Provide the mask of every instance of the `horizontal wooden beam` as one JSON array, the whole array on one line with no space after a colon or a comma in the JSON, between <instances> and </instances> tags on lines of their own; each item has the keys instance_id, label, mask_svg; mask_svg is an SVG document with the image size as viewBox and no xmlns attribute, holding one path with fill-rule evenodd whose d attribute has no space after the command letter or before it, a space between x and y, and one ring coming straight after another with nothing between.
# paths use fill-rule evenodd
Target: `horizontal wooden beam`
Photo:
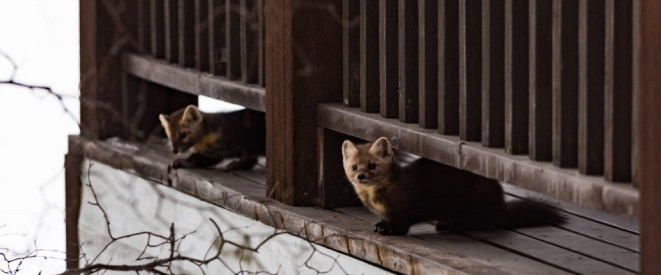
<instances>
[{"instance_id":1,"label":"horizontal wooden beam","mask_svg":"<svg viewBox=\"0 0 661 275\"><path fill-rule=\"evenodd\" d=\"M166 63L166 62L145 56L133 54L125 54L122 59L122 66L126 72L143 79L171 88L192 94L205 96L235 104L241 105L247 108L259 111L265 111L265 92L263 87L239 83L190 69L183 68L179 66Z\"/></svg>"},{"instance_id":2,"label":"horizontal wooden beam","mask_svg":"<svg viewBox=\"0 0 661 275\"><path fill-rule=\"evenodd\" d=\"M629 185L610 183L600 177L580 175L577 170L558 168L549 163L532 162L525 156L515 156L507 154L501 149L493 149L482 147L478 142L465 142L454 136L445 136L437 134L435 130L422 129L414 125L405 124L393 119L385 119L376 114L365 114L354 108L349 108L336 104L320 104L318 110L319 125L328 129L366 140L374 140L380 137L388 137L398 149L465 170L502 181L583 206L629 217L636 217L638 213L638 190Z\"/></svg>"}]
</instances>

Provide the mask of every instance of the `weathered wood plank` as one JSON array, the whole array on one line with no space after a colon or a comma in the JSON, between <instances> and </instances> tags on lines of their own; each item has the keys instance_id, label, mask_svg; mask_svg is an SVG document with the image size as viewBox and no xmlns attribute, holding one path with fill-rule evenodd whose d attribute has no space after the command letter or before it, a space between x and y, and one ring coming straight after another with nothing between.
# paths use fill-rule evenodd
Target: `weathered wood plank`
<instances>
[{"instance_id":1,"label":"weathered wood plank","mask_svg":"<svg viewBox=\"0 0 661 275\"><path fill-rule=\"evenodd\" d=\"M77 145L77 143L69 139L69 148L66 156L64 165L65 169L65 199L66 203L65 208L66 240L65 248L67 261L66 264L67 269L79 268L80 247L79 244L78 223L82 201L82 180L81 176L82 172L82 167L84 160L82 147Z\"/></svg>"},{"instance_id":2,"label":"weathered wood plank","mask_svg":"<svg viewBox=\"0 0 661 275\"><path fill-rule=\"evenodd\" d=\"M578 165L580 173L591 175L599 175L603 173L604 157L604 45L604 18L605 12L604 0L580 0L579 5L579 93L578 149Z\"/></svg>"},{"instance_id":3,"label":"weathered wood plank","mask_svg":"<svg viewBox=\"0 0 661 275\"><path fill-rule=\"evenodd\" d=\"M529 99L529 49L530 45L529 16L529 0L505 0L505 53L504 57L505 69L504 73L505 101L505 117L504 121L505 133L505 151L510 154L528 154Z\"/></svg>"},{"instance_id":4,"label":"weathered wood plank","mask_svg":"<svg viewBox=\"0 0 661 275\"><path fill-rule=\"evenodd\" d=\"M399 97L399 120L406 123L418 123L418 93L418 17L418 1L398 0L398 55Z\"/></svg>"},{"instance_id":5,"label":"weathered wood plank","mask_svg":"<svg viewBox=\"0 0 661 275\"><path fill-rule=\"evenodd\" d=\"M632 2L625 0L607 0L606 5L606 14L605 77L604 114L605 118L604 123L605 136L604 147L604 174L607 180L618 182L629 182L631 178L631 171L632 89L632 33Z\"/></svg>"},{"instance_id":6,"label":"weathered wood plank","mask_svg":"<svg viewBox=\"0 0 661 275\"><path fill-rule=\"evenodd\" d=\"M479 141L481 138L481 103L482 43L482 0L459 0L459 110L459 135L462 140L471 141Z\"/></svg>"},{"instance_id":7,"label":"weathered wood plank","mask_svg":"<svg viewBox=\"0 0 661 275\"><path fill-rule=\"evenodd\" d=\"M529 155L532 160L543 161L548 161L552 159L552 141L551 137L552 133L552 65L552 22L553 0L535 0L530 2L530 27L530 46L529 57L530 81L529 114L530 118L529 125Z\"/></svg>"},{"instance_id":8,"label":"weathered wood plank","mask_svg":"<svg viewBox=\"0 0 661 275\"><path fill-rule=\"evenodd\" d=\"M258 70L257 72L258 61L257 43L258 27L257 0L240 0L240 8L241 12L240 19L240 43L241 65L241 82L255 84L258 82Z\"/></svg>"},{"instance_id":9,"label":"weathered wood plank","mask_svg":"<svg viewBox=\"0 0 661 275\"><path fill-rule=\"evenodd\" d=\"M503 181L587 207L630 217L637 215L638 190L630 186L609 183L602 178L583 176L574 171L558 168L548 163L533 162L524 156L515 156L504 153L502 150L485 148L478 144L462 141L456 137L438 135L436 131L424 129L390 119L385 119L377 115L365 113L336 104L320 104L319 109L319 125L326 128L366 140L374 140L380 137L388 137L398 149L481 175Z\"/></svg>"},{"instance_id":10,"label":"weathered wood plank","mask_svg":"<svg viewBox=\"0 0 661 275\"><path fill-rule=\"evenodd\" d=\"M343 41L343 102L346 106L353 107L358 107L360 103L360 28L359 24L360 8L360 2L353 0L343 0L342 15L343 33L342 37Z\"/></svg>"},{"instance_id":11,"label":"weathered wood plank","mask_svg":"<svg viewBox=\"0 0 661 275\"><path fill-rule=\"evenodd\" d=\"M379 88L380 92L380 112L383 117L392 118L397 117L399 108L398 103L398 33L398 0L379 0L379 66L380 84Z\"/></svg>"},{"instance_id":12,"label":"weathered wood plank","mask_svg":"<svg viewBox=\"0 0 661 275\"><path fill-rule=\"evenodd\" d=\"M208 7L209 9L208 0L194 0L194 12L195 22L194 35L195 57L195 68L200 71L209 72L209 20L208 18L209 14Z\"/></svg>"},{"instance_id":13,"label":"weathered wood plank","mask_svg":"<svg viewBox=\"0 0 661 275\"><path fill-rule=\"evenodd\" d=\"M178 0L164 0L164 17L165 39L165 58L167 62L174 63L178 63L178 59L179 49L178 50L179 42L178 43L179 35L178 36L179 25Z\"/></svg>"},{"instance_id":14,"label":"weathered wood plank","mask_svg":"<svg viewBox=\"0 0 661 275\"><path fill-rule=\"evenodd\" d=\"M257 71L258 77L257 84L260 86L265 87L265 50L265 17L264 0L257 0L257 25L257 48L258 54L257 52L258 59L257 64Z\"/></svg>"},{"instance_id":15,"label":"weathered wood plank","mask_svg":"<svg viewBox=\"0 0 661 275\"><path fill-rule=\"evenodd\" d=\"M458 17L459 11L459 2L452 0L440 0L439 5L439 25L438 29L439 41L439 89L438 93L439 101L438 125L439 133L445 135L459 135L459 25Z\"/></svg>"},{"instance_id":16,"label":"weathered wood plank","mask_svg":"<svg viewBox=\"0 0 661 275\"><path fill-rule=\"evenodd\" d=\"M360 96L360 104L362 112L376 113L380 111L380 87L379 42L379 0L360 0Z\"/></svg>"},{"instance_id":17,"label":"weathered wood plank","mask_svg":"<svg viewBox=\"0 0 661 275\"><path fill-rule=\"evenodd\" d=\"M522 255L516 254L504 249L474 240L466 236L456 234L438 233L431 224L420 224L412 227L409 232L409 237L424 241L460 254L466 255L481 262L485 262L494 264L498 267L513 274L570 274L572 273L554 267L545 263L528 258ZM376 216L363 207L348 207L335 209L338 212L367 221L373 224L379 221L377 216Z\"/></svg>"},{"instance_id":18,"label":"weathered wood plank","mask_svg":"<svg viewBox=\"0 0 661 275\"><path fill-rule=\"evenodd\" d=\"M661 60L661 16L661 2L652 0L640 0L640 92L639 99L636 103L640 126L638 149L640 159L638 163L640 176L641 212L640 218L641 222L641 239L642 253L641 266L643 274L661 274L661 261L657 258L661 253L661 205L661 170L658 165L661 161L661 146L659 146L659 140L661 136L661 110L661 98L658 93L661 88L661 71L659 67Z\"/></svg>"},{"instance_id":19,"label":"weathered wood plank","mask_svg":"<svg viewBox=\"0 0 661 275\"><path fill-rule=\"evenodd\" d=\"M267 45L267 111L267 140L270 146L267 150L268 166L275 166L269 169L268 186L271 197L285 203L297 205L314 205L319 203L318 190L318 164L316 132L317 128L317 104L321 102L341 102L342 74L341 64L342 52L342 25L336 22L338 14L331 13L328 9L340 11L342 0L327 0L318 3L330 8L326 9L315 9L304 6L295 9L292 0L268 0L266 4L266 23L269 47ZM310 67L309 60L315 61L314 70L304 70ZM293 53L304 53L305 57ZM309 137L304 140L299 137Z\"/></svg>"},{"instance_id":20,"label":"weathered wood plank","mask_svg":"<svg viewBox=\"0 0 661 275\"><path fill-rule=\"evenodd\" d=\"M504 88L504 72L505 66L504 62L505 44L504 40L505 24L505 0L482 0L482 38L481 97L482 106L481 115L481 122L482 126L481 137L482 144L487 147L495 147L499 148L504 146L505 133L504 132Z\"/></svg>"},{"instance_id":21,"label":"weathered wood plank","mask_svg":"<svg viewBox=\"0 0 661 275\"><path fill-rule=\"evenodd\" d=\"M209 69L211 74L219 76L225 76L227 67L226 62L226 57L224 56L226 44L225 41L225 27L226 21L225 17L226 9L226 0L209 0L209 26L211 26L209 29Z\"/></svg>"},{"instance_id":22,"label":"weathered wood plank","mask_svg":"<svg viewBox=\"0 0 661 275\"><path fill-rule=\"evenodd\" d=\"M506 247L511 251L524 254L534 258L564 269L572 273L585 274L637 274L634 272L620 268L605 262L588 257L584 254L565 249L548 243L544 241L535 239L528 236L509 231L492 231L490 232L481 232L471 233L470 236L485 242L498 246Z\"/></svg>"},{"instance_id":23,"label":"weathered wood plank","mask_svg":"<svg viewBox=\"0 0 661 275\"><path fill-rule=\"evenodd\" d=\"M578 1L572 0L553 0L553 74L552 95L553 110L552 114L553 128L553 163L557 166L565 168L577 167L578 161L578 147L577 143L578 137Z\"/></svg>"},{"instance_id":24,"label":"weathered wood plank","mask_svg":"<svg viewBox=\"0 0 661 275\"><path fill-rule=\"evenodd\" d=\"M178 32L179 38L178 37L179 59L179 65L183 67L194 67L195 63L195 55L194 42L195 27L194 8L193 1L179 0L178 6L179 26Z\"/></svg>"},{"instance_id":25,"label":"weathered wood plank","mask_svg":"<svg viewBox=\"0 0 661 275\"><path fill-rule=\"evenodd\" d=\"M227 58L226 61L227 67L226 71L228 79L233 80L240 79L241 75L241 65L240 32L240 19L241 15L240 0L226 0L226 4L225 17L226 21L225 26L225 41L226 45L225 49Z\"/></svg>"},{"instance_id":26,"label":"weathered wood plank","mask_svg":"<svg viewBox=\"0 0 661 275\"><path fill-rule=\"evenodd\" d=\"M163 22L164 22L164 0L151 0L150 5L150 23L151 45L151 53L154 57L159 58L164 58L165 54L165 30Z\"/></svg>"},{"instance_id":27,"label":"weathered wood plank","mask_svg":"<svg viewBox=\"0 0 661 275\"><path fill-rule=\"evenodd\" d=\"M265 111L265 93L262 87L255 86L238 83L197 71L185 69L143 56L131 54L128 54L123 57L123 67L126 72L146 80L174 89L184 92L196 95L202 95L232 103L244 106L247 108L260 111Z\"/></svg>"},{"instance_id":28,"label":"weathered wood plank","mask_svg":"<svg viewBox=\"0 0 661 275\"><path fill-rule=\"evenodd\" d=\"M420 127L432 129L438 127L438 103L439 73L438 69L439 65L439 56L438 58L440 40L438 34L439 21L438 17L439 13L438 0L423 0L418 2L418 27L419 31L418 36L418 74L419 72L418 86L419 109L418 118Z\"/></svg>"}]
</instances>

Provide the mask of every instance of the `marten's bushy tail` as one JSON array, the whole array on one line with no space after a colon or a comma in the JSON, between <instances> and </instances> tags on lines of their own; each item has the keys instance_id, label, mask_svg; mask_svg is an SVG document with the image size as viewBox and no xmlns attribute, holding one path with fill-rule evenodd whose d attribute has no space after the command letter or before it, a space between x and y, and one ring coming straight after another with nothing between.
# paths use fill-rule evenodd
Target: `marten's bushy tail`
<instances>
[{"instance_id":1,"label":"marten's bushy tail","mask_svg":"<svg viewBox=\"0 0 661 275\"><path fill-rule=\"evenodd\" d=\"M528 198L507 202L505 206L505 223L502 227L510 228L530 227L548 225L559 225L566 222L566 217L559 213L558 209L541 199L537 198Z\"/></svg>"}]
</instances>

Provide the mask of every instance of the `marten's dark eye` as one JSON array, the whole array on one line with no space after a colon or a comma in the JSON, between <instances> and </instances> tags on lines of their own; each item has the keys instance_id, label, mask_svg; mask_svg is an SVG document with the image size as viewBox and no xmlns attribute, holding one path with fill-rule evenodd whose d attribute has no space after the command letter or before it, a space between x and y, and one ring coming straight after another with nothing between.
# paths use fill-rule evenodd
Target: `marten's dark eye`
<instances>
[{"instance_id":1,"label":"marten's dark eye","mask_svg":"<svg viewBox=\"0 0 661 275\"><path fill-rule=\"evenodd\" d=\"M358 167L357 166L355 163L353 166L352 164L352 170L355 171L356 171Z\"/></svg>"},{"instance_id":2,"label":"marten's dark eye","mask_svg":"<svg viewBox=\"0 0 661 275\"><path fill-rule=\"evenodd\" d=\"M179 139L185 139L187 137L187 133L183 133L183 132L179 134Z\"/></svg>"},{"instance_id":3,"label":"marten's dark eye","mask_svg":"<svg viewBox=\"0 0 661 275\"><path fill-rule=\"evenodd\" d=\"M369 169L372 170L376 169L376 164L374 163L369 163L368 166Z\"/></svg>"}]
</instances>

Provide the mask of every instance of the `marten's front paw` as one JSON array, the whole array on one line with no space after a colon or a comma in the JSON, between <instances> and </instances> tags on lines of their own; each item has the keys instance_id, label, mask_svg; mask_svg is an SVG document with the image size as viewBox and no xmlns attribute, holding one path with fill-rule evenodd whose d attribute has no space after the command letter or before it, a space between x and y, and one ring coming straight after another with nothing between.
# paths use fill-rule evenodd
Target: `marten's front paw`
<instances>
[{"instance_id":1,"label":"marten's front paw","mask_svg":"<svg viewBox=\"0 0 661 275\"><path fill-rule=\"evenodd\" d=\"M186 159L179 158L174 160L171 165L173 169L184 168L190 168L195 167Z\"/></svg>"},{"instance_id":2,"label":"marten's front paw","mask_svg":"<svg viewBox=\"0 0 661 275\"><path fill-rule=\"evenodd\" d=\"M388 223L382 221L376 224L375 225L374 232L375 232L382 235L404 235L407 233L408 229Z\"/></svg>"}]
</instances>

